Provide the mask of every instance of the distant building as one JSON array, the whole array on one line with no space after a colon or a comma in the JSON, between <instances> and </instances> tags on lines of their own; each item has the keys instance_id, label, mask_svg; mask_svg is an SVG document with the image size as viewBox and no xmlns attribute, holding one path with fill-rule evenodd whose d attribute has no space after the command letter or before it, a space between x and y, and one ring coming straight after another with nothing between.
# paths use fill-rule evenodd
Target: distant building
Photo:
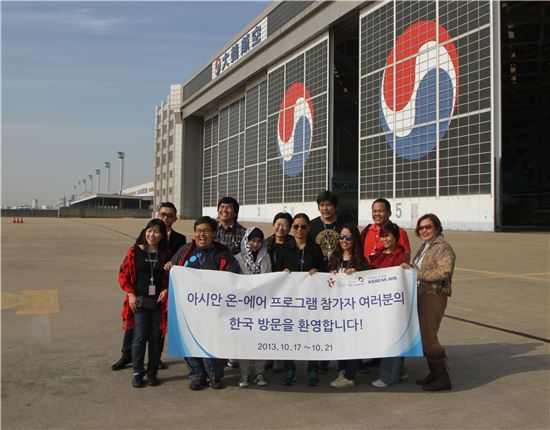
<instances>
[{"instance_id":1,"label":"distant building","mask_svg":"<svg viewBox=\"0 0 550 430\"><path fill-rule=\"evenodd\" d=\"M38 199L32 199L31 202L31 209L38 209L39 205L38 204Z\"/></svg>"},{"instance_id":2,"label":"distant building","mask_svg":"<svg viewBox=\"0 0 550 430\"><path fill-rule=\"evenodd\" d=\"M123 194L125 195L140 196L154 196L154 182L152 181L150 182L138 185L123 189Z\"/></svg>"}]
</instances>

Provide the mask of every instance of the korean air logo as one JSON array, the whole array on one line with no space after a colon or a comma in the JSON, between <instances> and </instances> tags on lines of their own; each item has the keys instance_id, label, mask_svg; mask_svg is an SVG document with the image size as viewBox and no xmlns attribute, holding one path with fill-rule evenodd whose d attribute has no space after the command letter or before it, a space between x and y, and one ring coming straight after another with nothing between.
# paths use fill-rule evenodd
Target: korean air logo
<instances>
[{"instance_id":1,"label":"korean air logo","mask_svg":"<svg viewBox=\"0 0 550 430\"><path fill-rule=\"evenodd\" d=\"M397 155L409 160L417 160L423 158L436 147L437 143L447 132L451 118L454 113L458 97L458 89L459 71L457 51L454 43L449 41L451 37L445 28L432 21L420 21L411 26L397 38L395 47L391 51L387 60L381 87L381 102L380 117L382 129L386 132L387 145L395 149ZM438 109L440 121L438 133L436 124ZM439 78L439 89L437 84Z\"/></svg>"},{"instance_id":2,"label":"korean air logo","mask_svg":"<svg viewBox=\"0 0 550 430\"><path fill-rule=\"evenodd\" d=\"M278 146L281 157L280 161L285 175L292 177L298 176L303 170L308 158L311 145L314 122L314 112L309 91L302 83L296 82L289 87L285 94L279 111L278 130Z\"/></svg>"}]
</instances>

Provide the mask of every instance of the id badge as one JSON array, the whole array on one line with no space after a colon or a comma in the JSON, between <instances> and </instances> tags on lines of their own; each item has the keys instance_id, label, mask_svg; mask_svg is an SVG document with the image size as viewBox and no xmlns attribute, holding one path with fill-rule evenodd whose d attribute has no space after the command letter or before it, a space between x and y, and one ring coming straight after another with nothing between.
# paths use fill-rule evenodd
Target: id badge
<instances>
[{"instance_id":1,"label":"id badge","mask_svg":"<svg viewBox=\"0 0 550 430\"><path fill-rule=\"evenodd\" d=\"M148 294L151 295L155 295L156 291L156 287L153 283L153 285L149 285L149 289Z\"/></svg>"}]
</instances>

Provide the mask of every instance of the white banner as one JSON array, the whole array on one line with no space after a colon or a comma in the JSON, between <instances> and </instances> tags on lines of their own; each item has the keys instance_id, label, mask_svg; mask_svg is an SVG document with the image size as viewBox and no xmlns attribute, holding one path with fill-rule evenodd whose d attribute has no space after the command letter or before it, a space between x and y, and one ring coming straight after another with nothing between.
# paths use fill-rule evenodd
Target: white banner
<instances>
[{"instance_id":1,"label":"white banner","mask_svg":"<svg viewBox=\"0 0 550 430\"><path fill-rule=\"evenodd\" d=\"M169 354L173 356L248 359L328 360L379 357L422 356L422 350L417 311L416 288L416 272L397 267L359 272L351 275L322 273L315 274L282 272L259 275L240 275L221 271L203 270L174 266L170 273L168 324L168 336Z\"/></svg>"}]
</instances>

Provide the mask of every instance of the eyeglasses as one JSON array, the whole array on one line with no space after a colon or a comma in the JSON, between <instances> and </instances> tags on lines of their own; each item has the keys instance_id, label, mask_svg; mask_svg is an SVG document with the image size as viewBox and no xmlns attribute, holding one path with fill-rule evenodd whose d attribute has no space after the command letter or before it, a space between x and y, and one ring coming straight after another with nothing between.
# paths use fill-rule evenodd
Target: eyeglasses
<instances>
[{"instance_id":1,"label":"eyeglasses","mask_svg":"<svg viewBox=\"0 0 550 430\"><path fill-rule=\"evenodd\" d=\"M433 224L428 224L430 225L419 225L418 228L419 231L426 230L432 230L434 226Z\"/></svg>"},{"instance_id":2,"label":"eyeglasses","mask_svg":"<svg viewBox=\"0 0 550 430\"><path fill-rule=\"evenodd\" d=\"M353 241L351 240L353 239L352 235L340 234L339 236L339 240Z\"/></svg>"},{"instance_id":3,"label":"eyeglasses","mask_svg":"<svg viewBox=\"0 0 550 430\"><path fill-rule=\"evenodd\" d=\"M295 224L291 227L295 230L300 230L298 229L306 230L308 226L309 225L303 224Z\"/></svg>"},{"instance_id":4,"label":"eyeglasses","mask_svg":"<svg viewBox=\"0 0 550 430\"><path fill-rule=\"evenodd\" d=\"M212 232L214 230L210 229L197 229L196 231L195 229L195 234L207 234Z\"/></svg>"},{"instance_id":5,"label":"eyeglasses","mask_svg":"<svg viewBox=\"0 0 550 430\"><path fill-rule=\"evenodd\" d=\"M159 214L160 219L161 218L166 218L171 219L175 218L175 215L171 213L161 212Z\"/></svg>"}]
</instances>

